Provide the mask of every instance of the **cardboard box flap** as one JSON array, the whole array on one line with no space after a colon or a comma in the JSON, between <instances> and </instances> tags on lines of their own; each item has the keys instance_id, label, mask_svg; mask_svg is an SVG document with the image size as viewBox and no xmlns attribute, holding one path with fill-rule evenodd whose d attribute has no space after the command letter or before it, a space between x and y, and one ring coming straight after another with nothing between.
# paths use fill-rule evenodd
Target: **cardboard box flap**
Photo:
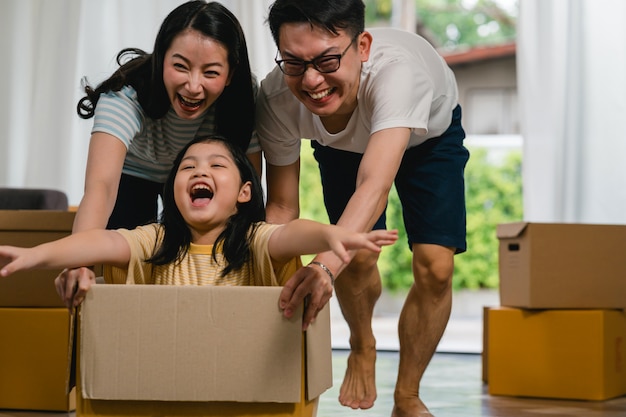
<instances>
[{"instance_id":1,"label":"cardboard box flap","mask_svg":"<svg viewBox=\"0 0 626 417\"><path fill-rule=\"evenodd\" d=\"M285 319L278 308L279 287L147 286L111 285L95 285L80 308L80 381L84 398L114 400L203 401L268 402L300 402L302 354L301 310L290 320ZM330 354L330 343L324 347Z\"/></svg>"},{"instance_id":2,"label":"cardboard box flap","mask_svg":"<svg viewBox=\"0 0 626 417\"><path fill-rule=\"evenodd\" d=\"M319 396L332 386L332 350L328 348L331 346L330 315L329 305L327 304L318 314L314 322L308 328L306 332L306 354L307 384L306 399L311 400Z\"/></svg>"},{"instance_id":3,"label":"cardboard box flap","mask_svg":"<svg viewBox=\"0 0 626 417\"><path fill-rule=\"evenodd\" d=\"M515 238L520 237L528 225L528 222L515 222L511 223L497 224L496 233L498 239L511 238Z\"/></svg>"},{"instance_id":4,"label":"cardboard box flap","mask_svg":"<svg viewBox=\"0 0 626 417\"><path fill-rule=\"evenodd\" d=\"M75 213L73 212L53 210L0 210L0 230L23 231L30 231L34 230L43 231L71 231Z\"/></svg>"}]
</instances>

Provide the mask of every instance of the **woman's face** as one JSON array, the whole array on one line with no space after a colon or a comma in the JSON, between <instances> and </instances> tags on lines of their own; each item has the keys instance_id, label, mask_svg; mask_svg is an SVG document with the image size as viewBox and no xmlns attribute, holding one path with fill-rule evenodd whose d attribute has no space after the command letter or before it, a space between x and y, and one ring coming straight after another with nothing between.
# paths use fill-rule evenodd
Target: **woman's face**
<instances>
[{"instance_id":1,"label":"woman's face","mask_svg":"<svg viewBox=\"0 0 626 417\"><path fill-rule=\"evenodd\" d=\"M242 184L239 170L228 149L222 144L214 142L193 144L186 152L178 168L174 183L174 196L176 204L186 222L191 227L194 243L199 236L209 233L215 238L221 233L230 217L236 213L238 204L250 201L251 195L251 186L249 182Z\"/></svg>"},{"instance_id":2,"label":"woman's face","mask_svg":"<svg viewBox=\"0 0 626 417\"><path fill-rule=\"evenodd\" d=\"M178 116L184 119L196 119L206 111L218 98L230 82L231 73L228 61L228 51L223 44L194 30L189 29L182 32L174 38L169 48L165 54L163 69L163 78L166 90L172 106Z\"/></svg>"}]
</instances>

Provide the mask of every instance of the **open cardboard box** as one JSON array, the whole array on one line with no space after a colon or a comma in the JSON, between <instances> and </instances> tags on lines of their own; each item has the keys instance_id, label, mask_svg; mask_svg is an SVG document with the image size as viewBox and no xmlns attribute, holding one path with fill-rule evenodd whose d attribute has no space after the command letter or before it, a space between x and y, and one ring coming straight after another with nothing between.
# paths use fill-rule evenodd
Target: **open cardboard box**
<instances>
[{"instance_id":1,"label":"open cardboard box","mask_svg":"<svg viewBox=\"0 0 626 417\"><path fill-rule=\"evenodd\" d=\"M510 307L531 308L565 308L626 309L626 225L614 225L516 222L497 225L497 236L499 240L499 285L501 305Z\"/></svg>"},{"instance_id":2,"label":"open cardboard box","mask_svg":"<svg viewBox=\"0 0 626 417\"><path fill-rule=\"evenodd\" d=\"M330 317L327 305L306 332L302 332L302 309L290 320L284 318L278 307L279 287L152 286L116 285L105 284L93 286L79 310L77 346L77 416L126 416L147 415L232 417L237 416L311 417L316 415L318 397L332 385L332 358L330 342Z\"/></svg>"}]
</instances>

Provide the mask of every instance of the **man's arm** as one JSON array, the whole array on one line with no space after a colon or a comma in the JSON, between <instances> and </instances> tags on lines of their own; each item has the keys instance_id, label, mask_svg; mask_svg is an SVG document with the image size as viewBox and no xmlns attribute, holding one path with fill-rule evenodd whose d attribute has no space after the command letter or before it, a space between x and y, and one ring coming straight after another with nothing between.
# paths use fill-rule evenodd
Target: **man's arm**
<instances>
[{"instance_id":1,"label":"man's arm","mask_svg":"<svg viewBox=\"0 0 626 417\"><path fill-rule=\"evenodd\" d=\"M408 143L410 132L409 128L394 128L380 131L373 134L363 155L357 176L356 188L337 224L351 230L359 232L370 231L386 207L389 193L398 170ZM337 277L346 265L331 253L318 254L315 260L322 262L330 268Z\"/></svg>"},{"instance_id":2,"label":"man's arm","mask_svg":"<svg viewBox=\"0 0 626 417\"><path fill-rule=\"evenodd\" d=\"M356 188L337 224L353 231L362 232L370 230L382 213L387 204L388 194L396 175L409 140L410 132L409 128L392 128L377 132L372 135L362 159L357 176ZM303 322L305 329L331 297L332 289L327 271L320 268L301 268L286 284L280 296L280 305L288 318L305 297L309 296L309 304ZM314 260L325 265L334 277L338 276L347 264L331 252L324 252L316 256Z\"/></svg>"},{"instance_id":3,"label":"man's arm","mask_svg":"<svg viewBox=\"0 0 626 417\"><path fill-rule=\"evenodd\" d=\"M252 165L260 178L262 175L262 153L263 152L259 151L258 152L248 153L247 156Z\"/></svg>"},{"instance_id":4,"label":"man's arm","mask_svg":"<svg viewBox=\"0 0 626 417\"><path fill-rule=\"evenodd\" d=\"M268 223L280 224L284 224L299 217L299 191L300 159L292 164L285 166L278 166L267 163L266 167L266 176L268 195L266 207L266 219Z\"/></svg>"}]
</instances>

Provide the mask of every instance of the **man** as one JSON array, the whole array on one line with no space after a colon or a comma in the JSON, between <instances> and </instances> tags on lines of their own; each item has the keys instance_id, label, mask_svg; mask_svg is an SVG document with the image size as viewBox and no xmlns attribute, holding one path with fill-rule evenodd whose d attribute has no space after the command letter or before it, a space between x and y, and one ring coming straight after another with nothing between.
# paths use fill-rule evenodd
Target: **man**
<instances>
[{"instance_id":1,"label":"man","mask_svg":"<svg viewBox=\"0 0 626 417\"><path fill-rule=\"evenodd\" d=\"M267 163L267 219L272 222L285 222L299 215L299 157L301 138L310 139L320 168L325 203L331 222L359 231L385 227L384 213L390 188L395 181L402 205L405 226L413 256L414 283L409 292L399 319L400 360L392 417L431 415L419 396L420 381L448 322L451 306L451 286L454 254L465 251L465 212L463 171L469 155L463 144L464 135L454 76L443 60L424 39L414 34L392 29L364 30L364 3L360 0L276 0L270 8L268 22L277 47L276 67L261 84L257 105L257 130ZM351 330L351 351L339 398L340 403L355 409L371 408L376 397L375 374L376 346L371 324L374 305L381 292L380 276L376 266L377 256L360 251L354 255L348 266L331 253L318 254L308 266L299 270L286 285L281 295L280 303L287 317L307 296L306 327L332 295L333 283L344 316Z\"/></svg>"}]
</instances>

